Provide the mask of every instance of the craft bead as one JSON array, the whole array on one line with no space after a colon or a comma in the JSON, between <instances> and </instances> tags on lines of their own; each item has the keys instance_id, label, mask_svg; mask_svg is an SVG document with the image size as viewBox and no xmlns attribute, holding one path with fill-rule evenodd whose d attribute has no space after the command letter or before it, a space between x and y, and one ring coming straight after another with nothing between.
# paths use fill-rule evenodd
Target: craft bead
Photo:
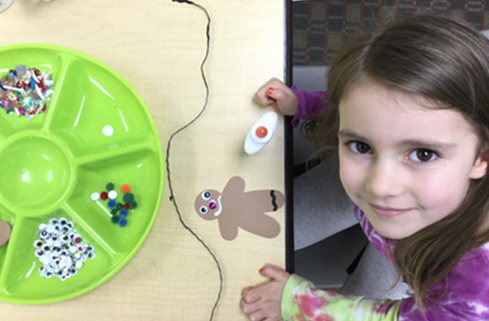
<instances>
[{"instance_id":1,"label":"craft bead","mask_svg":"<svg viewBox=\"0 0 489 321\"><path fill-rule=\"evenodd\" d=\"M121 218L118 223L120 225L118 226L125 227L127 224L127 220L125 218Z\"/></svg>"},{"instance_id":2,"label":"craft bead","mask_svg":"<svg viewBox=\"0 0 489 321\"><path fill-rule=\"evenodd\" d=\"M131 190L130 186L126 184L124 184L123 186L122 184L121 191L124 193L129 193Z\"/></svg>"},{"instance_id":3,"label":"craft bead","mask_svg":"<svg viewBox=\"0 0 489 321\"><path fill-rule=\"evenodd\" d=\"M129 203L131 203L134 199L134 195L132 193L128 193L124 195L123 198L124 202Z\"/></svg>"},{"instance_id":4,"label":"craft bead","mask_svg":"<svg viewBox=\"0 0 489 321\"><path fill-rule=\"evenodd\" d=\"M113 135L114 131L113 127L109 125L107 125L103 127L102 131L105 136L110 137Z\"/></svg>"},{"instance_id":5,"label":"craft bead","mask_svg":"<svg viewBox=\"0 0 489 321\"><path fill-rule=\"evenodd\" d=\"M127 216L129 212L128 210L123 208L122 210L121 208L120 215L121 217L125 217Z\"/></svg>"},{"instance_id":6,"label":"craft bead","mask_svg":"<svg viewBox=\"0 0 489 321\"><path fill-rule=\"evenodd\" d=\"M108 203L109 204L107 204L109 208L114 208L116 205L116 201L111 199Z\"/></svg>"},{"instance_id":7,"label":"craft bead","mask_svg":"<svg viewBox=\"0 0 489 321\"><path fill-rule=\"evenodd\" d=\"M95 192L91 194L91 199L94 201L98 201L100 198L100 194L96 192Z\"/></svg>"},{"instance_id":8,"label":"craft bead","mask_svg":"<svg viewBox=\"0 0 489 321\"><path fill-rule=\"evenodd\" d=\"M104 191L105 192L101 192L100 194L100 198L105 201L105 199L106 201L108 197L108 193Z\"/></svg>"},{"instance_id":9,"label":"craft bead","mask_svg":"<svg viewBox=\"0 0 489 321\"><path fill-rule=\"evenodd\" d=\"M108 194L108 196L111 200L115 200L118 196L118 194L115 190L111 190Z\"/></svg>"},{"instance_id":10,"label":"craft bead","mask_svg":"<svg viewBox=\"0 0 489 321\"><path fill-rule=\"evenodd\" d=\"M106 185L106 189L109 191L115 190L114 189L114 185L113 183L109 183Z\"/></svg>"}]
</instances>

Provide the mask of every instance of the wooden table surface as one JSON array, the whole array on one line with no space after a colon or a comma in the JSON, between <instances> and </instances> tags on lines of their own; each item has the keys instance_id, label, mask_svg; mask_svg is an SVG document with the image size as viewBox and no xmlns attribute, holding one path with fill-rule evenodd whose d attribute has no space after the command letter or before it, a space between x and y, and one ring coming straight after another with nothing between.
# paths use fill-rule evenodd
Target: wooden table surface
<instances>
[{"instance_id":1,"label":"wooden table surface","mask_svg":"<svg viewBox=\"0 0 489 321\"><path fill-rule=\"evenodd\" d=\"M257 272L266 262L285 267L285 212L284 207L269 215L281 224L281 232L276 238L267 239L241 230L234 241L223 240L219 232L217 222L203 220L195 213L194 198L202 190L208 188L221 190L232 176L241 176L246 182L246 190L273 189L284 192L284 138L282 117L273 140L260 152L250 157L243 152L245 135L253 122L271 108L260 107L252 100L255 90L271 77L284 78L285 5L283 0L195 0L198 4L206 8L212 19L209 57L204 69L210 86L209 105L200 119L173 139L171 154L171 169L174 194L186 223L206 242L216 255L223 268L224 289L214 320L246 320L238 307L242 288L265 280ZM138 93L150 111L159 133L164 154L171 134L198 114L204 104L205 90L199 69L206 49L205 27L207 22L203 11L192 5L164 0L57 0L47 3L36 0L14 0L13 6L0 14L1 29L0 46L25 43L42 43L64 46L86 54L104 63L124 78ZM164 191L158 216L148 237L134 257L116 275L94 290L70 300L44 305L23 305L0 303L0 320L209 320L219 289L219 276L216 264L205 249L180 223L170 196L165 174Z\"/></svg>"}]
</instances>

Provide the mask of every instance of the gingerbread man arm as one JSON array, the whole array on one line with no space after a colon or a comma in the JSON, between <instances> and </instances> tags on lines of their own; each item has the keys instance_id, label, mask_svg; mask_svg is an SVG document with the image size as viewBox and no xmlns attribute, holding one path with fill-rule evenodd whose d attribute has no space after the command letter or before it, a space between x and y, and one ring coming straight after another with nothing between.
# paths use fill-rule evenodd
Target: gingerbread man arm
<instances>
[{"instance_id":1,"label":"gingerbread man arm","mask_svg":"<svg viewBox=\"0 0 489 321\"><path fill-rule=\"evenodd\" d=\"M245 186L245 182L244 179L238 176L235 176L230 179L226 185L223 190L222 195L240 195L244 193Z\"/></svg>"}]
</instances>

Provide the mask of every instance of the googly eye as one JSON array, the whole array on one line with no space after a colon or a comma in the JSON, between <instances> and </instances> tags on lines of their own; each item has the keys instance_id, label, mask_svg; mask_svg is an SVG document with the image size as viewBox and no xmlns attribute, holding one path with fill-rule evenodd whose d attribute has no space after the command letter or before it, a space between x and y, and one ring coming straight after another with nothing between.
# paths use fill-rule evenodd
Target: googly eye
<instances>
[{"instance_id":1,"label":"googly eye","mask_svg":"<svg viewBox=\"0 0 489 321\"><path fill-rule=\"evenodd\" d=\"M210 192L209 191L205 191L203 192L202 192L201 196L204 201L208 201L211 197L212 196Z\"/></svg>"},{"instance_id":2,"label":"googly eye","mask_svg":"<svg viewBox=\"0 0 489 321\"><path fill-rule=\"evenodd\" d=\"M69 240L69 236L68 235L64 235L61 237L61 241L66 242L70 241Z\"/></svg>"},{"instance_id":3,"label":"googly eye","mask_svg":"<svg viewBox=\"0 0 489 321\"><path fill-rule=\"evenodd\" d=\"M45 244L44 244L42 248L44 251L50 251L51 249L51 247L49 245Z\"/></svg>"},{"instance_id":4,"label":"googly eye","mask_svg":"<svg viewBox=\"0 0 489 321\"><path fill-rule=\"evenodd\" d=\"M40 257L44 255L44 251L41 249L37 249L35 252L35 256L39 258Z\"/></svg>"},{"instance_id":5,"label":"googly eye","mask_svg":"<svg viewBox=\"0 0 489 321\"><path fill-rule=\"evenodd\" d=\"M63 226L67 224L68 222L69 221L65 218L60 218L59 220L59 224L61 224Z\"/></svg>"},{"instance_id":6,"label":"googly eye","mask_svg":"<svg viewBox=\"0 0 489 321\"><path fill-rule=\"evenodd\" d=\"M88 251L93 251L94 249L92 245L88 245L86 249Z\"/></svg>"},{"instance_id":7,"label":"googly eye","mask_svg":"<svg viewBox=\"0 0 489 321\"><path fill-rule=\"evenodd\" d=\"M54 230L55 232L59 232L63 229L62 228L61 224L55 224L54 226Z\"/></svg>"},{"instance_id":8,"label":"googly eye","mask_svg":"<svg viewBox=\"0 0 489 321\"><path fill-rule=\"evenodd\" d=\"M44 264L49 264L49 263L51 259L50 257L52 256L45 254L44 256L40 257L39 256L39 261Z\"/></svg>"},{"instance_id":9,"label":"googly eye","mask_svg":"<svg viewBox=\"0 0 489 321\"><path fill-rule=\"evenodd\" d=\"M56 219L50 219L49 222L50 223L53 225L58 224L59 221Z\"/></svg>"},{"instance_id":10,"label":"googly eye","mask_svg":"<svg viewBox=\"0 0 489 321\"><path fill-rule=\"evenodd\" d=\"M78 244L77 246L77 250L79 253L83 253L85 251L86 247L84 244Z\"/></svg>"},{"instance_id":11,"label":"googly eye","mask_svg":"<svg viewBox=\"0 0 489 321\"><path fill-rule=\"evenodd\" d=\"M37 240L33 243L34 247L38 248L42 248L43 244L44 243L40 240Z\"/></svg>"},{"instance_id":12,"label":"googly eye","mask_svg":"<svg viewBox=\"0 0 489 321\"><path fill-rule=\"evenodd\" d=\"M95 254L94 252L89 252L88 255L89 260L90 259L94 259L96 255Z\"/></svg>"},{"instance_id":13,"label":"googly eye","mask_svg":"<svg viewBox=\"0 0 489 321\"><path fill-rule=\"evenodd\" d=\"M39 233L39 237L42 239L46 239L48 237L49 233L48 234L47 230L44 230Z\"/></svg>"},{"instance_id":14,"label":"googly eye","mask_svg":"<svg viewBox=\"0 0 489 321\"><path fill-rule=\"evenodd\" d=\"M207 214L208 210L209 209L205 206L201 206L199 210L200 214L204 215Z\"/></svg>"},{"instance_id":15,"label":"googly eye","mask_svg":"<svg viewBox=\"0 0 489 321\"><path fill-rule=\"evenodd\" d=\"M52 273L48 271L48 272L45 273L45 277L47 278L51 278L53 274Z\"/></svg>"},{"instance_id":16,"label":"googly eye","mask_svg":"<svg viewBox=\"0 0 489 321\"><path fill-rule=\"evenodd\" d=\"M47 231L49 233L54 233L55 231L54 224L48 224L46 230L44 231Z\"/></svg>"},{"instance_id":17,"label":"googly eye","mask_svg":"<svg viewBox=\"0 0 489 321\"><path fill-rule=\"evenodd\" d=\"M74 225L73 224L73 223L68 221L67 224L67 226L71 229L72 229Z\"/></svg>"},{"instance_id":18,"label":"googly eye","mask_svg":"<svg viewBox=\"0 0 489 321\"><path fill-rule=\"evenodd\" d=\"M39 225L39 230L41 231L46 229L47 227L47 225L43 223Z\"/></svg>"},{"instance_id":19,"label":"googly eye","mask_svg":"<svg viewBox=\"0 0 489 321\"><path fill-rule=\"evenodd\" d=\"M82 255L80 258L81 263L82 262L86 262L87 258L87 256L86 255Z\"/></svg>"}]
</instances>

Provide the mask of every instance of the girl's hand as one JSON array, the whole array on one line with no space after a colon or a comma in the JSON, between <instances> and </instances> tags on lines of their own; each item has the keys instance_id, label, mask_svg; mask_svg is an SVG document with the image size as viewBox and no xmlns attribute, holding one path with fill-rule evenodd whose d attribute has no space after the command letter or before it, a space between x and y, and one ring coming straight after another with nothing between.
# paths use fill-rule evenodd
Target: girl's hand
<instances>
[{"instance_id":1,"label":"girl's hand","mask_svg":"<svg viewBox=\"0 0 489 321\"><path fill-rule=\"evenodd\" d=\"M266 266L260 270L260 274L271 279L267 282L254 287L245 288L242 293L242 299L240 304L241 308L251 321L259 321L263 320L270 321L278 321L282 320L281 311L281 300L284 287L290 275L289 273L282 269L272 266Z\"/></svg>"},{"instance_id":2,"label":"girl's hand","mask_svg":"<svg viewBox=\"0 0 489 321\"><path fill-rule=\"evenodd\" d=\"M265 106L272 106L278 113L289 116L292 116L296 114L298 106L298 102L297 97L291 89L278 79L272 78L261 87L255 94L255 99L260 105Z\"/></svg>"}]
</instances>

